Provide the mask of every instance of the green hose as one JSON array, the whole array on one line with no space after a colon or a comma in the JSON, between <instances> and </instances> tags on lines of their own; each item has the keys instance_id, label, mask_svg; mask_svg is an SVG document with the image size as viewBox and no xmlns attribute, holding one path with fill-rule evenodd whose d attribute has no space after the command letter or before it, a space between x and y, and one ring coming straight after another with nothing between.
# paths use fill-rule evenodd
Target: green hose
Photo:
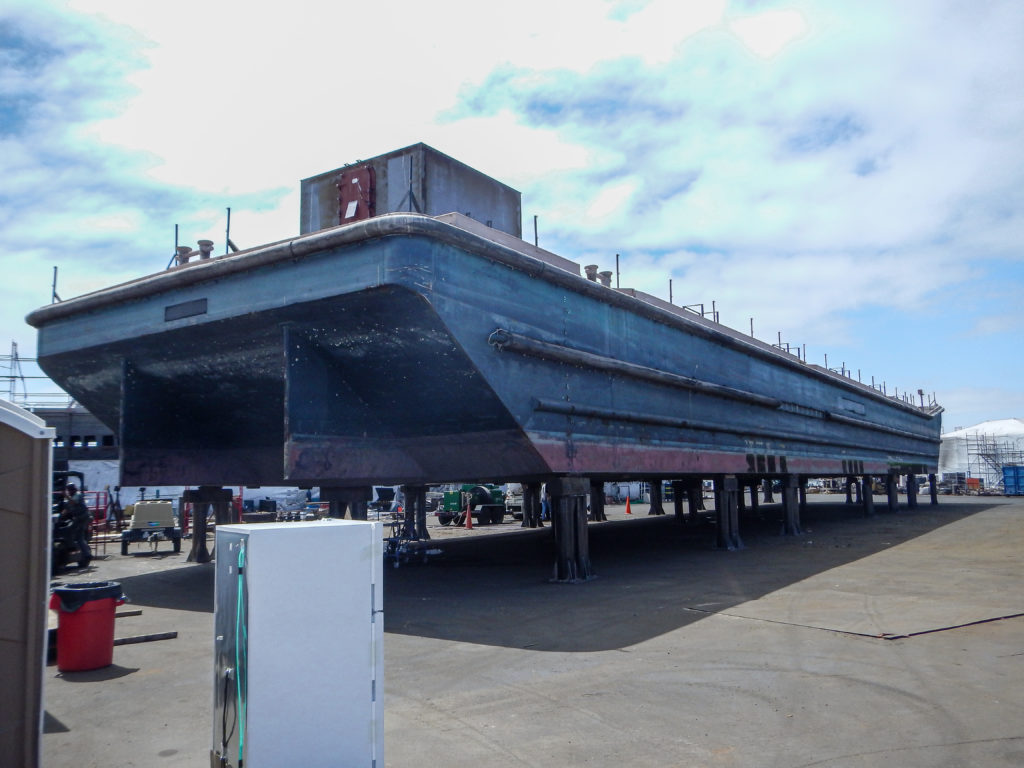
<instances>
[{"instance_id":1,"label":"green hose","mask_svg":"<svg viewBox=\"0 0 1024 768\"><path fill-rule=\"evenodd\" d=\"M247 640L247 634L245 625L244 586L245 545L241 544L239 549L238 560L238 580L236 604L235 651L237 708L239 721L238 768L242 768L246 720L246 695L243 689L247 683L247 666L243 674L241 662L245 660L245 651Z\"/></svg>"}]
</instances>

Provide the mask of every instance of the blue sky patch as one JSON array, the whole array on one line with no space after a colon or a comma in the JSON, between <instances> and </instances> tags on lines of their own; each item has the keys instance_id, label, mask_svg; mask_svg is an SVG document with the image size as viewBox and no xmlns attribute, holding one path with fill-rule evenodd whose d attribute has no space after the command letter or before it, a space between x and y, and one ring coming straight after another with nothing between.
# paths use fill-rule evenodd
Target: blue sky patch
<instances>
[{"instance_id":1,"label":"blue sky patch","mask_svg":"<svg viewBox=\"0 0 1024 768\"><path fill-rule=\"evenodd\" d=\"M787 138L785 144L790 151L797 153L807 153L823 151L833 146L848 143L864 135L865 130L856 118L851 115L820 117Z\"/></svg>"}]
</instances>

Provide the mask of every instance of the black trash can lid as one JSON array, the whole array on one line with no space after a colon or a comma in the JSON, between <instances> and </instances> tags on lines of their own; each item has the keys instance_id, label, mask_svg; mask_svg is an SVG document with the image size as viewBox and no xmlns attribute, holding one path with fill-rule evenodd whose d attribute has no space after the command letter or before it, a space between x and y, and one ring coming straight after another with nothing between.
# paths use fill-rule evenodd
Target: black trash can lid
<instances>
[{"instance_id":1,"label":"black trash can lid","mask_svg":"<svg viewBox=\"0 0 1024 768\"><path fill-rule=\"evenodd\" d=\"M61 610L69 612L75 611L87 602L111 598L117 600L123 597L120 583L106 581L102 582L68 583L53 587L52 592L59 597L61 604Z\"/></svg>"}]
</instances>

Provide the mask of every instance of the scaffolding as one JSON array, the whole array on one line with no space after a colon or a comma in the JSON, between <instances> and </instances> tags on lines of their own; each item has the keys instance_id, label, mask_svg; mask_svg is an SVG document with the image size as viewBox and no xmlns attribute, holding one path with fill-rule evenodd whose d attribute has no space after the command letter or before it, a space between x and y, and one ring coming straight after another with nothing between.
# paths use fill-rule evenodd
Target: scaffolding
<instances>
[{"instance_id":1,"label":"scaffolding","mask_svg":"<svg viewBox=\"0 0 1024 768\"><path fill-rule=\"evenodd\" d=\"M74 402L70 396L58 388L40 369L35 358L26 358L19 355L17 342L12 340L10 355L0 355L0 378L2 385L0 396L10 402L26 409L71 407Z\"/></svg>"},{"instance_id":2,"label":"scaffolding","mask_svg":"<svg viewBox=\"0 0 1024 768\"><path fill-rule=\"evenodd\" d=\"M967 459L967 477L980 479L983 488L991 491L1001 488L1003 483L1003 470L1005 466L1024 465L1024 439L1000 437L982 433L973 433L965 436Z\"/></svg>"}]
</instances>

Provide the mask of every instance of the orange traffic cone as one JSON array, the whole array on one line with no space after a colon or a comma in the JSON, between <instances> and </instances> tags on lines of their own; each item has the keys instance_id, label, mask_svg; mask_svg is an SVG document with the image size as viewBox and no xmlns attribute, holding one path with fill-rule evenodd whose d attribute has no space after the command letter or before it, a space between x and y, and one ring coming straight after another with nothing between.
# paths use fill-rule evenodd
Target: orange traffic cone
<instances>
[{"instance_id":1,"label":"orange traffic cone","mask_svg":"<svg viewBox=\"0 0 1024 768\"><path fill-rule=\"evenodd\" d=\"M466 517L465 528L468 530L472 530L473 526L472 521L472 516L471 507L469 502L467 499L466 513Z\"/></svg>"},{"instance_id":2,"label":"orange traffic cone","mask_svg":"<svg viewBox=\"0 0 1024 768\"><path fill-rule=\"evenodd\" d=\"M625 514L630 515L631 515L630 499L627 497L625 512Z\"/></svg>"}]
</instances>

